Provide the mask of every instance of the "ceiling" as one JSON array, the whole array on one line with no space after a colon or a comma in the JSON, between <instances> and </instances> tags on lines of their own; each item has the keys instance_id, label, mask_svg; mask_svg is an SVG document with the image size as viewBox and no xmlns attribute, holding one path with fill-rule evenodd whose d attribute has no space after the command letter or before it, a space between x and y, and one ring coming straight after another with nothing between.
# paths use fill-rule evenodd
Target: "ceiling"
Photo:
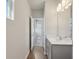
<instances>
[{"instance_id":1,"label":"ceiling","mask_svg":"<svg viewBox=\"0 0 79 59\"><path fill-rule=\"evenodd\" d=\"M32 10L40 10L44 9L44 1L46 0L28 0L29 2L29 4Z\"/></svg>"}]
</instances>

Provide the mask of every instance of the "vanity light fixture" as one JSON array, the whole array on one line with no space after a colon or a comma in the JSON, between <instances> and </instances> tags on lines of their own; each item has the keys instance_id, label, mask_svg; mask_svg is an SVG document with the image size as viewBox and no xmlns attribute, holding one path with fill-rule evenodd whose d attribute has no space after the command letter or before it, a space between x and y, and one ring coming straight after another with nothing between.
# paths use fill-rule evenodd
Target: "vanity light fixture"
<instances>
[{"instance_id":1,"label":"vanity light fixture","mask_svg":"<svg viewBox=\"0 0 79 59\"><path fill-rule=\"evenodd\" d=\"M71 6L71 3L67 4L68 5L64 8L67 9L69 9L67 8Z\"/></svg>"},{"instance_id":2,"label":"vanity light fixture","mask_svg":"<svg viewBox=\"0 0 79 59\"><path fill-rule=\"evenodd\" d=\"M62 4L61 2L62 6L62 7L66 7L65 6L66 1L64 0L62 0Z\"/></svg>"},{"instance_id":3,"label":"vanity light fixture","mask_svg":"<svg viewBox=\"0 0 79 59\"><path fill-rule=\"evenodd\" d=\"M59 3L57 8L57 12L61 11L61 3Z\"/></svg>"},{"instance_id":4,"label":"vanity light fixture","mask_svg":"<svg viewBox=\"0 0 79 59\"><path fill-rule=\"evenodd\" d=\"M64 10L69 8L71 5L71 1L73 0L62 0L62 2L58 4L57 8L57 12L61 11L65 11Z\"/></svg>"}]
</instances>

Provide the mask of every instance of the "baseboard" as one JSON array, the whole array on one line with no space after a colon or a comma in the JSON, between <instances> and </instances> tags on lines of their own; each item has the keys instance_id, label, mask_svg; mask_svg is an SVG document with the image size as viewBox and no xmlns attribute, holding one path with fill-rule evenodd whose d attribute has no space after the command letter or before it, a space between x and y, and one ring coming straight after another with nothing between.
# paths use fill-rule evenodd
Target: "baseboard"
<instances>
[{"instance_id":1,"label":"baseboard","mask_svg":"<svg viewBox=\"0 0 79 59\"><path fill-rule=\"evenodd\" d=\"M26 54L25 59L27 59L28 56L30 52L30 49Z\"/></svg>"}]
</instances>

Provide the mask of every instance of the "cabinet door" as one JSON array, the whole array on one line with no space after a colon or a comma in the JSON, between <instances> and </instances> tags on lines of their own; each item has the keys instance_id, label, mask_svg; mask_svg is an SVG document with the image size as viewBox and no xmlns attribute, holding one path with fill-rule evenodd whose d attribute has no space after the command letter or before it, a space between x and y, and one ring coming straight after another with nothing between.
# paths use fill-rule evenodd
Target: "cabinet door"
<instances>
[{"instance_id":1,"label":"cabinet door","mask_svg":"<svg viewBox=\"0 0 79 59\"><path fill-rule=\"evenodd\" d=\"M65 46L67 45L61 45L63 46L59 45L58 46L56 45L52 47L52 57L51 55L52 59L72 59L72 46L67 46L69 45Z\"/></svg>"},{"instance_id":2,"label":"cabinet door","mask_svg":"<svg viewBox=\"0 0 79 59\"><path fill-rule=\"evenodd\" d=\"M47 45L47 49L48 59L52 59L51 56L51 43L48 41Z\"/></svg>"}]
</instances>

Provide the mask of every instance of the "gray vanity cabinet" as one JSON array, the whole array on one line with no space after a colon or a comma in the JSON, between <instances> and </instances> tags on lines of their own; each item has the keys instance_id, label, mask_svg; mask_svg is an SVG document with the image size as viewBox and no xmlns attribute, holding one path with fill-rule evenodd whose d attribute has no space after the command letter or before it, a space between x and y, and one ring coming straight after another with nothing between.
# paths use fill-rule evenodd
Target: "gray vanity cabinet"
<instances>
[{"instance_id":1,"label":"gray vanity cabinet","mask_svg":"<svg viewBox=\"0 0 79 59\"><path fill-rule=\"evenodd\" d=\"M46 48L47 51L48 59L72 59L72 45L65 45L55 44L51 44L47 39L47 50Z\"/></svg>"},{"instance_id":2,"label":"gray vanity cabinet","mask_svg":"<svg viewBox=\"0 0 79 59\"><path fill-rule=\"evenodd\" d=\"M52 45L51 48L52 46L51 51L51 59L72 59L72 46L70 45Z\"/></svg>"}]
</instances>

